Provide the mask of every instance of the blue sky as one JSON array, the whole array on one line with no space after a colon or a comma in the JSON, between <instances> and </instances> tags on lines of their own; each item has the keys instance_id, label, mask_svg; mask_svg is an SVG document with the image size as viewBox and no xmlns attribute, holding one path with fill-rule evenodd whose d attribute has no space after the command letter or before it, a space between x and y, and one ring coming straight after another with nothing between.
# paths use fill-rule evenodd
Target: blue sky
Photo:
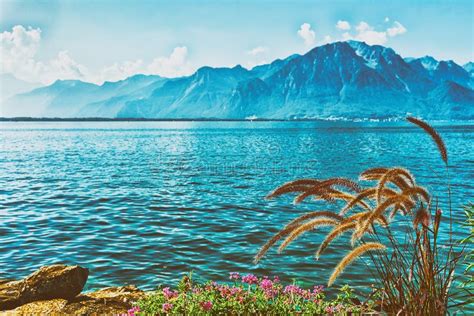
<instances>
[{"instance_id":1,"label":"blue sky","mask_svg":"<svg viewBox=\"0 0 474 316\"><path fill-rule=\"evenodd\" d=\"M188 74L203 65L220 66L232 66L238 64L248 67L297 53L303 53L315 46L329 42L351 38L392 47L404 57L430 55L440 59L452 59L461 64L474 59L473 1L105 1L20 1L2 0L1 4L0 23L2 58L2 73L12 73L19 79L49 83L57 79L80 79L99 83L105 80L118 80L135 73L150 73L173 77Z\"/></svg>"}]
</instances>

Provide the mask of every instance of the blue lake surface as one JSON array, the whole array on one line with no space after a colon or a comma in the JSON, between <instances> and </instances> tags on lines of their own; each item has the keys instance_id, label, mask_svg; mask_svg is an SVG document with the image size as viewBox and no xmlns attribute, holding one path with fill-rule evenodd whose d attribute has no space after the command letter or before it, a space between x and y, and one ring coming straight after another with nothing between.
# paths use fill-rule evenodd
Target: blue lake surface
<instances>
[{"instance_id":1,"label":"blue lake surface","mask_svg":"<svg viewBox=\"0 0 474 316\"><path fill-rule=\"evenodd\" d=\"M277 275L286 280L296 279L314 284L325 284L332 268L348 249L347 239L340 238L319 261L314 261L313 255L323 234L311 233L300 238L279 256L273 249L259 265L253 265L252 260L259 247L289 220L309 210L328 209L323 202L308 202L294 207L291 195L268 201L263 198L267 193L287 181L299 178L323 178L341 176L355 179L366 168L380 166L402 166L410 169L420 184L444 201L446 186L445 172L436 147L428 136L419 129L403 123L285 122L1 122L0 127L0 278L21 278L43 265L58 263L77 264L90 268L87 290L110 285L135 284L144 289L151 289L160 284L170 284L191 270L198 279L227 280L229 271L252 272L262 275ZM474 200L474 123L439 123L438 129L448 147L452 175L454 216L457 221L465 220L461 205ZM365 261L361 260L349 267L337 283L366 284L371 275ZM456 238L462 237L462 229L456 224Z\"/></svg>"}]
</instances>

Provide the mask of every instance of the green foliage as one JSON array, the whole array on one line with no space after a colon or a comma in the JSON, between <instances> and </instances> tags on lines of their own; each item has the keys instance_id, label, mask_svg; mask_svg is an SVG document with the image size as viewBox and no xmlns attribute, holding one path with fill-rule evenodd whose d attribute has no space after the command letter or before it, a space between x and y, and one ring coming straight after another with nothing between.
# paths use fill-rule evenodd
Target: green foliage
<instances>
[{"instance_id":1,"label":"green foliage","mask_svg":"<svg viewBox=\"0 0 474 316\"><path fill-rule=\"evenodd\" d=\"M463 287L464 287L472 291L474 288L474 246L473 248L474 240L474 204L470 203L465 208L466 220L463 225L469 229L469 235L464 239L460 242L467 248L467 252L465 258L466 268L464 272L466 279L463 283Z\"/></svg>"},{"instance_id":2,"label":"green foliage","mask_svg":"<svg viewBox=\"0 0 474 316\"><path fill-rule=\"evenodd\" d=\"M231 274L232 285L209 282L202 284L194 283L191 275L186 276L177 284L177 290L162 287L137 303L137 307L133 310L129 311L129 315L256 315L302 315L326 314L343 315L350 313L358 314L372 311L368 304L361 304L356 297L352 288L347 285L341 288L335 299L331 300L327 299L322 286L316 286L311 290L301 288L295 284L283 286L278 279L260 278L250 275L241 277L236 273Z\"/></svg>"}]
</instances>

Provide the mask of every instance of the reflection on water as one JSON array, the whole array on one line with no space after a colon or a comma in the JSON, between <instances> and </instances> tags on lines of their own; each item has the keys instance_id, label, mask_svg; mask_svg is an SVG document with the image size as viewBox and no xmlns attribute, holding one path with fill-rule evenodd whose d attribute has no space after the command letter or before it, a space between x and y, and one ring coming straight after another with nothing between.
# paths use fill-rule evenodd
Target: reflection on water
<instances>
[{"instance_id":1,"label":"reflection on water","mask_svg":"<svg viewBox=\"0 0 474 316\"><path fill-rule=\"evenodd\" d=\"M262 198L278 185L295 178L344 176L354 178L364 169L375 166L402 166L411 168L419 183L438 195L444 194L444 172L436 148L424 133L405 124L305 122L56 122L40 123L4 122L0 127L0 278L22 277L42 265L57 263L79 264L92 269L87 288L131 283L149 290L160 283L170 283L191 270L201 279L226 280L229 272L234 271L272 275L277 274L287 280L294 278L313 283L325 283L329 272L327 267L336 264L346 250L343 237L319 262L311 258L323 235L307 234L290 246L283 256L271 251L259 266L252 265L253 256L266 239L287 221L306 211L328 207L315 202L292 206L290 197L267 201ZM448 146L452 166L455 219L463 220L460 205L473 198L474 125L455 125L438 127ZM347 269L341 280L351 278L351 284L364 284L370 275L363 260ZM459 238L461 230L457 225Z\"/></svg>"}]
</instances>

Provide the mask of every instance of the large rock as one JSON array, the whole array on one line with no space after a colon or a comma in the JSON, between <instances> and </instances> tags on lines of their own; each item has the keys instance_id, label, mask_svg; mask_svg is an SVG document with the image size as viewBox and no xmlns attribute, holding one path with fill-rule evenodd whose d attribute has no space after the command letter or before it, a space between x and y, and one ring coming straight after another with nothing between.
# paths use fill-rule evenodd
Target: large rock
<instances>
[{"instance_id":1,"label":"large rock","mask_svg":"<svg viewBox=\"0 0 474 316\"><path fill-rule=\"evenodd\" d=\"M38 301L56 299L61 299L70 300L76 297L82 290L88 278L88 269L78 266L52 265L50 266L45 266L22 280L3 283L0 283L0 310L12 309L25 304Z\"/></svg>"},{"instance_id":2,"label":"large rock","mask_svg":"<svg viewBox=\"0 0 474 316\"><path fill-rule=\"evenodd\" d=\"M109 315L126 314L129 309L133 307L133 303L145 297L146 293L131 285L127 286L106 288L98 291L81 295L68 303L61 311L62 313L70 315L91 315L104 314Z\"/></svg>"},{"instance_id":3,"label":"large rock","mask_svg":"<svg viewBox=\"0 0 474 316\"><path fill-rule=\"evenodd\" d=\"M127 311L133 307L133 303L144 297L145 293L134 286L124 286L122 287L113 287L107 288L94 292L80 295L69 301L62 299L58 299L34 302L21 306L13 310L2 313L0 311L0 316L35 315L114 315L127 314Z\"/></svg>"},{"instance_id":4,"label":"large rock","mask_svg":"<svg viewBox=\"0 0 474 316\"><path fill-rule=\"evenodd\" d=\"M13 310L2 312L0 312L0 316L15 316L46 315L62 315L61 311L66 305L68 301L64 299L52 299L52 300L32 302L21 306Z\"/></svg>"}]
</instances>

